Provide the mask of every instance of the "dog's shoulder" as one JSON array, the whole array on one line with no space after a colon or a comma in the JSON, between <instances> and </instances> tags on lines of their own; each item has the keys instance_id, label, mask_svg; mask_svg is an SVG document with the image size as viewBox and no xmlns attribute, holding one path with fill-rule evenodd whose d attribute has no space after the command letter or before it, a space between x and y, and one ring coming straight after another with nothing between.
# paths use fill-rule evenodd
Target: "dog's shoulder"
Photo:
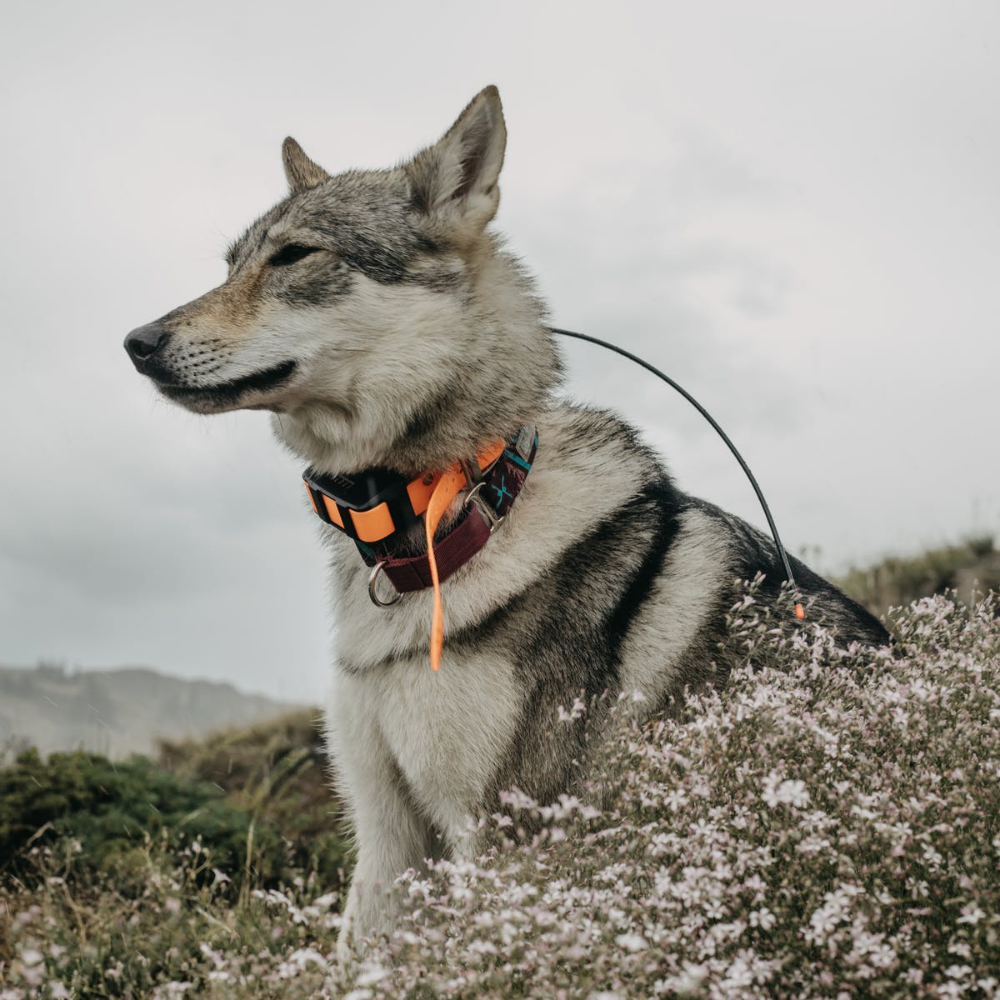
<instances>
[{"instance_id":1,"label":"dog's shoulder","mask_svg":"<svg viewBox=\"0 0 1000 1000\"><path fill-rule=\"evenodd\" d=\"M644 443L637 429L610 411L566 405L553 413L555 480L563 484L556 492L563 497L573 496L567 517L575 517L582 511L595 514L581 528L574 543L561 556L561 575L579 589L587 575L595 576L609 594L618 594L623 607L651 600L657 590L671 595L671 606L679 595L695 595L711 609L710 617L721 620L748 581L762 574L761 595L775 601L787 577L773 538L740 517L677 488L661 457ZM881 646L890 639L886 630L872 614L792 555L789 559L801 598L812 605L810 619L836 629L841 643L860 642Z\"/></svg>"}]
</instances>

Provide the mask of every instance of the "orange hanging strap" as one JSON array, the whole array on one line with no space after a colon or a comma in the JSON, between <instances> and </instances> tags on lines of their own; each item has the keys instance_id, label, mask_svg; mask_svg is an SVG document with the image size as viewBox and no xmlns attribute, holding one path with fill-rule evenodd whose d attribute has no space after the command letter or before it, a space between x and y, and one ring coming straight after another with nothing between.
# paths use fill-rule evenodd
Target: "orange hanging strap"
<instances>
[{"instance_id":1,"label":"orange hanging strap","mask_svg":"<svg viewBox=\"0 0 1000 1000\"><path fill-rule=\"evenodd\" d=\"M459 492L472 484L467 481L461 463L457 463L444 473L434 487L424 516L428 561L432 579L433 595L433 610L430 643L431 668L435 671L439 671L443 645L444 617L438 569L433 546L433 539L441 518ZM505 446L502 440L487 446L477 457L480 469L485 469L502 454Z\"/></svg>"},{"instance_id":2,"label":"orange hanging strap","mask_svg":"<svg viewBox=\"0 0 1000 1000\"><path fill-rule=\"evenodd\" d=\"M425 515L425 525L428 560L431 572L433 591L433 611L430 644L431 667L435 671L439 670L443 644L443 632L444 628L443 607L437 564L433 546L434 535L442 516L456 496L466 485L466 479L460 464L456 464L442 475L431 495Z\"/></svg>"}]
</instances>

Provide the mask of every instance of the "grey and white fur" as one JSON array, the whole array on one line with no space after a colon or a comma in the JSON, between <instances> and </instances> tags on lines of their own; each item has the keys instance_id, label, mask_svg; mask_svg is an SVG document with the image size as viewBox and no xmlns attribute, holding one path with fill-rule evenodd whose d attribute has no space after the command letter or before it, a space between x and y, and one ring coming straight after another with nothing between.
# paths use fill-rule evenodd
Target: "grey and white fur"
<instances>
[{"instance_id":1,"label":"grey and white fur","mask_svg":"<svg viewBox=\"0 0 1000 1000\"><path fill-rule=\"evenodd\" d=\"M516 786L540 801L550 800L578 780L586 752L583 724L551 740L559 708L579 697L641 693L636 710L647 717L662 711L685 689L725 678L725 614L737 596L737 581L765 573L764 595L775 596L783 575L772 541L737 518L680 491L635 430L611 412L575 406L554 398L562 370L543 307L526 273L488 228L498 206L506 133L498 91L490 86L476 96L441 140L395 168L328 175L289 137L282 148L290 194L250 226L228 251L229 274L223 285L130 334L125 344L136 366L168 398L198 413L267 408L279 440L319 472L348 473L381 465L411 476L440 469L529 423L539 430L536 465L508 518L483 549L443 585L447 629L440 673L428 668L431 592L412 593L390 608L375 608L367 596L367 570L351 540L334 528L322 528L332 567L336 649L333 692L327 710L329 746L339 790L347 804L359 847L341 943L392 926L391 883L428 857L475 852L484 845L476 821L498 809L498 792ZM841 640L883 644L887 633L873 617L799 562L792 562L812 615L837 628Z\"/></svg>"}]
</instances>

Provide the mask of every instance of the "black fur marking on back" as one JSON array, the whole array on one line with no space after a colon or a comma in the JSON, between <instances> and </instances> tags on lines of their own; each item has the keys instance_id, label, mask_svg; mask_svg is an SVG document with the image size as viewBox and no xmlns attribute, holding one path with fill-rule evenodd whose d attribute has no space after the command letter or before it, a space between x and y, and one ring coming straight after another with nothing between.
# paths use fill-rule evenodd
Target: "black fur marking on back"
<instances>
[{"instance_id":1,"label":"black fur marking on back","mask_svg":"<svg viewBox=\"0 0 1000 1000\"><path fill-rule=\"evenodd\" d=\"M581 641L581 625L588 633L571 673L579 679L575 690L583 689L592 698L617 689L621 647L634 620L660 572L667 553L677 534L681 500L667 479L646 486L565 553L560 561L534 586L545 589L544 599L529 589L520 599L530 606L554 609L548 620L538 620L535 638L519 656L519 667L526 676L534 675L533 664L536 658L562 658L569 662Z\"/></svg>"},{"instance_id":2,"label":"black fur marking on back","mask_svg":"<svg viewBox=\"0 0 1000 1000\"><path fill-rule=\"evenodd\" d=\"M516 654L515 668L524 686L524 710L509 756L496 775L495 792L507 787L520 776L532 775L536 784L523 790L545 802L566 787L567 775L560 769L569 755L546 750L546 742L554 738L579 744L572 756L581 761L585 758L588 725L584 717L571 724L558 722L558 707L570 708L575 697L584 697L591 722L618 693L621 649L662 568L679 530L684 498L666 477L645 487L566 552L557 564L510 604L474 630L480 644L484 638ZM552 760L553 767L539 769L539 761ZM538 617L541 609L549 609L548 616ZM532 760L530 769L522 762Z\"/></svg>"},{"instance_id":3,"label":"black fur marking on back","mask_svg":"<svg viewBox=\"0 0 1000 1000\"><path fill-rule=\"evenodd\" d=\"M636 499L654 508L659 518L657 529L645 558L607 623L608 632L616 662L620 660L620 648L636 617L650 593L655 581L661 574L666 556L679 528L678 519L682 506L677 493L669 483L660 483L650 487Z\"/></svg>"},{"instance_id":4,"label":"black fur marking on back","mask_svg":"<svg viewBox=\"0 0 1000 1000\"><path fill-rule=\"evenodd\" d=\"M836 630L839 645L846 646L855 641L877 646L890 642L889 634L883 625L867 610L793 556L788 556L802 599L813 607L806 619ZM741 519L703 500L691 498L689 504L717 521L730 537L734 546L734 572L742 579L751 580L760 572L765 576L758 593L762 597L776 602L786 581L784 570L772 539ZM738 600L741 595L735 587L731 599Z\"/></svg>"}]
</instances>

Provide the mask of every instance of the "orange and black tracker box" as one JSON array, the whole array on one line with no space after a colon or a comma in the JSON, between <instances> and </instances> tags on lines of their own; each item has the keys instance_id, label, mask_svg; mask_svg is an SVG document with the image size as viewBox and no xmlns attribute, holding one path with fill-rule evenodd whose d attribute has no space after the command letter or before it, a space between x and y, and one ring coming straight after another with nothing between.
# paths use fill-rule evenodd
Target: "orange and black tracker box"
<instances>
[{"instance_id":1,"label":"orange and black tracker box","mask_svg":"<svg viewBox=\"0 0 1000 1000\"><path fill-rule=\"evenodd\" d=\"M314 509L321 519L343 530L351 537L366 543L374 543L415 525L426 510L434 487L441 474L429 474L410 480L390 469L367 469L351 476L323 474L308 468L303 477Z\"/></svg>"}]
</instances>

